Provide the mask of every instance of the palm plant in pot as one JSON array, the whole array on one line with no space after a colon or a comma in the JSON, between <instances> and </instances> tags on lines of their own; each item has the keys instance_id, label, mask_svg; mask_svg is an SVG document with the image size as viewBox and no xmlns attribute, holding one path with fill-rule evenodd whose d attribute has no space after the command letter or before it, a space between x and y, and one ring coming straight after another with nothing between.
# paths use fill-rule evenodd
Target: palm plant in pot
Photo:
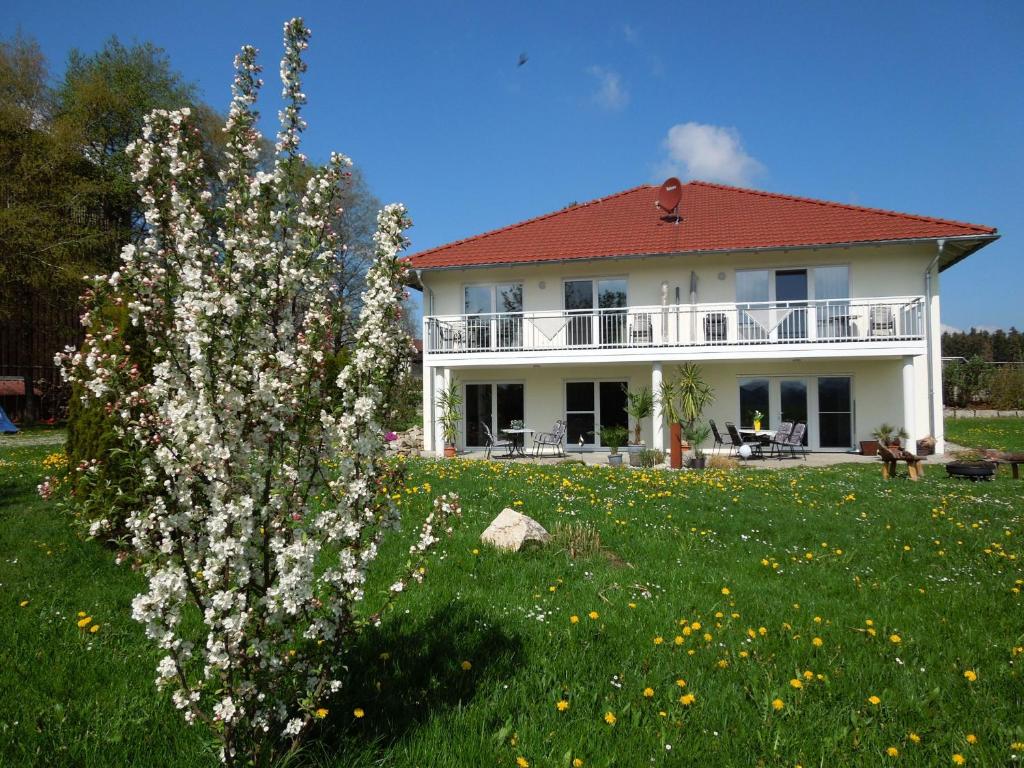
<instances>
[{"instance_id":1,"label":"palm plant in pot","mask_svg":"<svg viewBox=\"0 0 1024 768\"><path fill-rule=\"evenodd\" d=\"M440 412L439 419L444 445L444 457L449 458L456 456L456 444L461 415L462 398L460 388L456 382L453 381L438 394L437 405Z\"/></svg>"},{"instance_id":2,"label":"palm plant in pot","mask_svg":"<svg viewBox=\"0 0 1024 768\"><path fill-rule=\"evenodd\" d=\"M704 380L700 366L695 363L690 362L679 367L677 380L675 386L678 398L679 412L682 424L682 430L684 434L692 430L700 418L705 409L714 401L714 392L708 383ZM708 438L706 433L702 439Z\"/></svg>"},{"instance_id":3,"label":"palm plant in pot","mask_svg":"<svg viewBox=\"0 0 1024 768\"><path fill-rule=\"evenodd\" d=\"M887 423L883 423L873 431L872 436L879 444L891 448L897 449L901 448L901 441L909 438L907 431L901 427L895 427Z\"/></svg>"},{"instance_id":4,"label":"palm plant in pot","mask_svg":"<svg viewBox=\"0 0 1024 768\"><path fill-rule=\"evenodd\" d=\"M642 420L652 415L654 400L651 390L646 387L636 391L625 390L627 399L626 412L633 420L634 439L627 447L630 457L630 466L640 466L639 456L646 447L641 438Z\"/></svg>"},{"instance_id":5,"label":"palm plant in pot","mask_svg":"<svg viewBox=\"0 0 1024 768\"><path fill-rule=\"evenodd\" d=\"M620 426L610 426L606 427L602 426L600 429L600 435L601 443L609 449L608 464L615 466L621 465L623 456L617 452L619 448L627 439L628 433L627 428Z\"/></svg>"},{"instance_id":6,"label":"palm plant in pot","mask_svg":"<svg viewBox=\"0 0 1024 768\"><path fill-rule=\"evenodd\" d=\"M690 464L691 468L698 469L704 469L706 465L706 455L703 450L702 446L712 432L707 424L695 423L688 427L686 431L686 438L693 448L693 457Z\"/></svg>"}]
</instances>

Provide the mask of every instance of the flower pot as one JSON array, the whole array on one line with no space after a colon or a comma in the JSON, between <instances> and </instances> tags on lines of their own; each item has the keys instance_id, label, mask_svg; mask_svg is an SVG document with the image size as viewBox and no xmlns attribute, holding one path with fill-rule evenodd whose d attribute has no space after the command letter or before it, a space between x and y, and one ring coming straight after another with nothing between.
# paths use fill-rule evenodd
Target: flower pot
<instances>
[{"instance_id":1,"label":"flower pot","mask_svg":"<svg viewBox=\"0 0 1024 768\"><path fill-rule=\"evenodd\" d=\"M641 454L646 448L645 444L642 443L638 444L631 444L627 446L627 451L629 455L629 462L630 466L638 467L641 466Z\"/></svg>"},{"instance_id":2,"label":"flower pot","mask_svg":"<svg viewBox=\"0 0 1024 768\"><path fill-rule=\"evenodd\" d=\"M679 470L682 466L682 446L681 439L682 431L681 424L677 423L670 424L670 468Z\"/></svg>"},{"instance_id":3,"label":"flower pot","mask_svg":"<svg viewBox=\"0 0 1024 768\"><path fill-rule=\"evenodd\" d=\"M608 461L609 465L614 466L621 466L623 459L623 455L618 453L610 453L608 456Z\"/></svg>"},{"instance_id":4,"label":"flower pot","mask_svg":"<svg viewBox=\"0 0 1024 768\"><path fill-rule=\"evenodd\" d=\"M444 458L452 458L456 456L457 450L454 445L447 445L444 449Z\"/></svg>"},{"instance_id":5,"label":"flower pot","mask_svg":"<svg viewBox=\"0 0 1024 768\"><path fill-rule=\"evenodd\" d=\"M877 440L865 440L860 442L860 450L862 455L867 456L876 456L878 450L879 444Z\"/></svg>"},{"instance_id":6,"label":"flower pot","mask_svg":"<svg viewBox=\"0 0 1024 768\"><path fill-rule=\"evenodd\" d=\"M753 423L753 428L756 432L761 430L761 423L763 423L759 420L754 420Z\"/></svg>"},{"instance_id":7,"label":"flower pot","mask_svg":"<svg viewBox=\"0 0 1024 768\"><path fill-rule=\"evenodd\" d=\"M706 463L707 459L706 456L702 456L698 457L691 458L690 468L698 470L702 470L706 468Z\"/></svg>"}]
</instances>

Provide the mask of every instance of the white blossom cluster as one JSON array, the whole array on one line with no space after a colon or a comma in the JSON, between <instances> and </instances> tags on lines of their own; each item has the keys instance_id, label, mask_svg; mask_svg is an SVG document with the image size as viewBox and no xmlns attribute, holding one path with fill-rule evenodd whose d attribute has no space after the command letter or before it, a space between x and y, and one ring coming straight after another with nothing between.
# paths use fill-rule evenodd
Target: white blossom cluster
<instances>
[{"instance_id":1,"label":"white blossom cluster","mask_svg":"<svg viewBox=\"0 0 1024 768\"><path fill-rule=\"evenodd\" d=\"M95 280L91 305L123 307L151 345L152 375L143 378L103 312L91 308L82 319L88 335L82 348L65 356L66 375L116 415L124 437L146 448L142 470L149 492L128 520L134 550L147 569L149 590L134 599L133 614L165 654L157 667L157 685L168 687L188 719L207 722L222 741L223 760L231 764L277 740L300 738L333 692L342 686L339 654L358 626L356 604L384 532L398 521L387 487L399 481L394 466L385 462L385 430L397 389L408 374L411 341L401 321L405 265L397 258L409 221L401 204L381 210L354 349L336 383L325 380L343 310L331 287L342 245L330 226L350 160L336 153L325 168L311 173L298 149L303 128L301 76L310 32L298 18L284 26L285 53L280 66L285 101L272 167L261 168L255 101L261 83L255 48L245 47L238 56L227 124L227 165L219 175L224 194L215 200L206 184L199 139L187 109L151 113L141 139L130 147L148 231L141 245L124 247L120 271ZM458 510L458 499L441 499L412 553L419 556L437 540L433 527Z\"/></svg>"}]
</instances>

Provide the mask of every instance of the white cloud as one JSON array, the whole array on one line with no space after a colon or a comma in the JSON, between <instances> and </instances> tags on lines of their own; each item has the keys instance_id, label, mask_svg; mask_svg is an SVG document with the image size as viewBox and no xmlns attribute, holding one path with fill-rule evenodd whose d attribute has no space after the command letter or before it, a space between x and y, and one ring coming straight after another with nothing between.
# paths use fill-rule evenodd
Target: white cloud
<instances>
[{"instance_id":1,"label":"white cloud","mask_svg":"<svg viewBox=\"0 0 1024 768\"><path fill-rule=\"evenodd\" d=\"M667 157L659 167L660 177L676 175L685 179L694 178L742 186L750 186L753 178L764 171L764 166L745 151L738 133L734 128L688 122L674 125L669 130L663 144Z\"/></svg>"},{"instance_id":2,"label":"white cloud","mask_svg":"<svg viewBox=\"0 0 1024 768\"><path fill-rule=\"evenodd\" d=\"M941 333L958 333L962 332L962 329L943 323L941 325Z\"/></svg>"},{"instance_id":3,"label":"white cloud","mask_svg":"<svg viewBox=\"0 0 1024 768\"><path fill-rule=\"evenodd\" d=\"M621 76L616 72L595 65L589 68L588 72L598 80L598 88L592 97L594 102L605 109L613 111L621 110L628 104L629 94L622 82Z\"/></svg>"},{"instance_id":4,"label":"white cloud","mask_svg":"<svg viewBox=\"0 0 1024 768\"><path fill-rule=\"evenodd\" d=\"M623 27L623 34L626 42L632 45L635 45L639 43L639 30L627 23Z\"/></svg>"}]
</instances>

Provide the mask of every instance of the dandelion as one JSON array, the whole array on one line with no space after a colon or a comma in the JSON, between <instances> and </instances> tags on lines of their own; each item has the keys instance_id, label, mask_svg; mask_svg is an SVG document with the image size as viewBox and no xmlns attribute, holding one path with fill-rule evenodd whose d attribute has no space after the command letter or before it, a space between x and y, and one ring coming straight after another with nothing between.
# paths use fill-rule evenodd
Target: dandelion
<instances>
[{"instance_id":1,"label":"dandelion","mask_svg":"<svg viewBox=\"0 0 1024 768\"><path fill-rule=\"evenodd\" d=\"M77 625L80 628L84 628L92 622L92 618L88 616L85 617L78 620Z\"/></svg>"},{"instance_id":2,"label":"dandelion","mask_svg":"<svg viewBox=\"0 0 1024 768\"><path fill-rule=\"evenodd\" d=\"M721 590L721 594L724 596L728 596L731 594L729 588L724 586Z\"/></svg>"},{"instance_id":3,"label":"dandelion","mask_svg":"<svg viewBox=\"0 0 1024 768\"><path fill-rule=\"evenodd\" d=\"M94 634L98 632L101 626L97 624L93 624L89 629L90 633Z\"/></svg>"},{"instance_id":4,"label":"dandelion","mask_svg":"<svg viewBox=\"0 0 1024 768\"><path fill-rule=\"evenodd\" d=\"M951 758L952 762L956 765L964 765L966 761L962 754L958 753L954 753Z\"/></svg>"},{"instance_id":5,"label":"dandelion","mask_svg":"<svg viewBox=\"0 0 1024 768\"><path fill-rule=\"evenodd\" d=\"M886 754L890 757L895 758L899 756L899 752L898 748L894 746L891 746L886 749Z\"/></svg>"},{"instance_id":6,"label":"dandelion","mask_svg":"<svg viewBox=\"0 0 1024 768\"><path fill-rule=\"evenodd\" d=\"M798 678L794 678L789 681L789 683L793 689L802 689L803 685L802 681Z\"/></svg>"},{"instance_id":7,"label":"dandelion","mask_svg":"<svg viewBox=\"0 0 1024 768\"><path fill-rule=\"evenodd\" d=\"M899 645L902 641L900 636L896 634L892 634L889 638L890 642Z\"/></svg>"},{"instance_id":8,"label":"dandelion","mask_svg":"<svg viewBox=\"0 0 1024 768\"><path fill-rule=\"evenodd\" d=\"M867 701L871 704L876 706L881 703L881 699L875 695L871 695L873 696L868 697Z\"/></svg>"},{"instance_id":9,"label":"dandelion","mask_svg":"<svg viewBox=\"0 0 1024 768\"><path fill-rule=\"evenodd\" d=\"M676 637L675 635L674 641L675 645L682 645L684 641L684 639L681 635L677 635Z\"/></svg>"},{"instance_id":10,"label":"dandelion","mask_svg":"<svg viewBox=\"0 0 1024 768\"><path fill-rule=\"evenodd\" d=\"M664 643L664 639L660 636L656 636L655 638L654 636L653 643L656 645L660 645Z\"/></svg>"},{"instance_id":11,"label":"dandelion","mask_svg":"<svg viewBox=\"0 0 1024 768\"><path fill-rule=\"evenodd\" d=\"M599 617L599 613L596 611L591 611L588 613L588 617L592 620L597 620Z\"/></svg>"},{"instance_id":12,"label":"dandelion","mask_svg":"<svg viewBox=\"0 0 1024 768\"><path fill-rule=\"evenodd\" d=\"M462 661L460 666L463 671L467 671L471 670L472 666L471 662L467 660Z\"/></svg>"},{"instance_id":13,"label":"dandelion","mask_svg":"<svg viewBox=\"0 0 1024 768\"><path fill-rule=\"evenodd\" d=\"M24 600L20 601L19 606L22 607L26 607L28 606L30 601L26 599L27 600Z\"/></svg>"},{"instance_id":14,"label":"dandelion","mask_svg":"<svg viewBox=\"0 0 1024 768\"><path fill-rule=\"evenodd\" d=\"M579 620L579 616L575 615L571 615L569 619L570 623L573 624L578 624L580 619Z\"/></svg>"},{"instance_id":15,"label":"dandelion","mask_svg":"<svg viewBox=\"0 0 1024 768\"><path fill-rule=\"evenodd\" d=\"M687 684L685 680L685 679L680 678L675 681L676 685L681 688L685 688Z\"/></svg>"},{"instance_id":16,"label":"dandelion","mask_svg":"<svg viewBox=\"0 0 1024 768\"><path fill-rule=\"evenodd\" d=\"M679 702L685 706L689 706L693 704L695 700L695 695L691 694L685 694L679 697Z\"/></svg>"},{"instance_id":17,"label":"dandelion","mask_svg":"<svg viewBox=\"0 0 1024 768\"><path fill-rule=\"evenodd\" d=\"M617 720L615 714L610 711L607 711L604 716L604 721L610 726L614 726Z\"/></svg>"},{"instance_id":18,"label":"dandelion","mask_svg":"<svg viewBox=\"0 0 1024 768\"><path fill-rule=\"evenodd\" d=\"M314 715L317 719L323 719L328 715L329 711L328 709L322 707L315 710Z\"/></svg>"},{"instance_id":19,"label":"dandelion","mask_svg":"<svg viewBox=\"0 0 1024 768\"><path fill-rule=\"evenodd\" d=\"M582 768L584 765L584 761L580 758L576 757L578 758L574 758L572 764L574 768Z\"/></svg>"},{"instance_id":20,"label":"dandelion","mask_svg":"<svg viewBox=\"0 0 1024 768\"><path fill-rule=\"evenodd\" d=\"M823 640L819 637L814 637L811 642L814 647L819 648L823 646Z\"/></svg>"},{"instance_id":21,"label":"dandelion","mask_svg":"<svg viewBox=\"0 0 1024 768\"><path fill-rule=\"evenodd\" d=\"M556 708L559 712L563 712L569 709L569 702L564 699L560 699L556 704Z\"/></svg>"},{"instance_id":22,"label":"dandelion","mask_svg":"<svg viewBox=\"0 0 1024 768\"><path fill-rule=\"evenodd\" d=\"M917 744L921 743L921 738L916 732L911 732L908 734L908 738L912 743Z\"/></svg>"},{"instance_id":23,"label":"dandelion","mask_svg":"<svg viewBox=\"0 0 1024 768\"><path fill-rule=\"evenodd\" d=\"M643 691L643 696L646 698L652 698L656 692L650 687L646 687Z\"/></svg>"},{"instance_id":24,"label":"dandelion","mask_svg":"<svg viewBox=\"0 0 1024 768\"><path fill-rule=\"evenodd\" d=\"M977 679L977 675L975 671L971 670L966 670L963 674L964 678L971 682L975 682Z\"/></svg>"},{"instance_id":25,"label":"dandelion","mask_svg":"<svg viewBox=\"0 0 1024 768\"><path fill-rule=\"evenodd\" d=\"M966 740L969 744L974 745L979 741L976 735L972 733L966 734Z\"/></svg>"},{"instance_id":26,"label":"dandelion","mask_svg":"<svg viewBox=\"0 0 1024 768\"><path fill-rule=\"evenodd\" d=\"M772 706L775 711L780 711L786 706L783 700L779 698L775 698L771 703Z\"/></svg>"},{"instance_id":27,"label":"dandelion","mask_svg":"<svg viewBox=\"0 0 1024 768\"><path fill-rule=\"evenodd\" d=\"M519 755L516 759L516 765L520 768L529 768L530 764L527 759Z\"/></svg>"}]
</instances>

